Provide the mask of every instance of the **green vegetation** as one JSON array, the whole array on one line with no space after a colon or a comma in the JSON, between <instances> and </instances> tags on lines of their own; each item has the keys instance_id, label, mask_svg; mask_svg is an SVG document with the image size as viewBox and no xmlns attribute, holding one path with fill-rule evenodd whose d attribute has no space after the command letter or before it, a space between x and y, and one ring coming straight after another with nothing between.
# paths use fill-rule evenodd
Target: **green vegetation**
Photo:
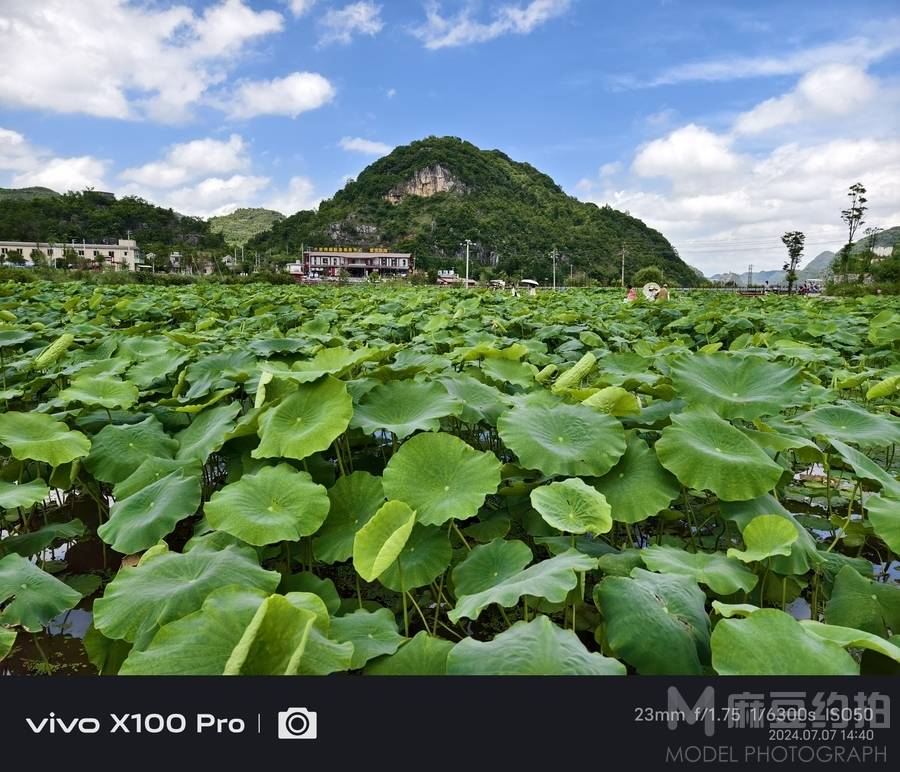
<instances>
[{"instance_id":1,"label":"green vegetation","mask_svg":"<svg viewBox=\"0 0 900 772\"><path fill-rule=\"evenodd\" d=\"M227 215L209 217L210 232L214 234L222 234L226 242L232 246L242 246L255 236L271 229L274 224L286 218L278 211L261 208L240 208Z\"/></svg>"},{"instance_id":2,"label":"green vegetation","mask_svg":"<svg viewBox=\"0 0 900 772\"><path fill-rule=\"evenodd\" d=\"M896 672L900 662L900 589L885 577L900 551L900 399L900 298L833 299L676 293L667 303L623 303L621 291L571 289L517 298L508 293L390 286L324 287L196 284L177 288L41 282L0 284L0 661L15 672L54 672L59 664L34 660L49 624L77 606L92 611L93 625L78 650L102 674L324 674L350 670L386 674L844 674Z\"/></svg>"},{"instance_id":3,"label":"green vegetation","mask_svg":"<svg viewBox=\"0 0 900 772\"><path fill-rule=\"evenodd\" d=\"M65 195L0 197L0 232L5 239L22 241L112 243L130 233L143 251L168 256L169 251L176 250L187 256L196 254L213 255L226 254L229 250L222 236L211 232L209 224L200 218L184 216L170 209L162 208L136 197L116 198L108 194L89 190Z\"/></svg>"},{"instance_id":4,"label":"green vegetation","mask_svg":"<svg viewBox=\"0 0 900 772\"><path fill-rule=\"evenodd\" d=\"M563 254L559 277L578 271L602 283L619 283L622 247L626 249L626 279L645 265L657 264L674 284L696 285L698 276L680 259L665 237L629 214L583 202L565 194L553 180L527 164L515 162L499 150L485 151L455 137L431 137L399 148L371 165L331 199L322 202L317 211L297 212L250 241L248 247L273 254L295 254L302 245L355 245L386 246L414 253L419 269L463 268L461 243L466 237L475 241L473 275L531 277L546 282L551 275L550 251L555 247ZM385 199L389 192L413 179L416 173L439 167L451 174L455 188L429 197L408 194L397 204Z\"/></svg>"},{"instance_id":5,"label":"green vegetation","mask_svg":"<svg viewBox=\"0 0 900 772\"><path fill-rule=\"evenodd\" d=\"M41 198L47 198L58 197L60 194L48 188L36 186L35 187L15 188L0 188L0 203L7 201L31 200Z\"/></svg>"}]
</instances>

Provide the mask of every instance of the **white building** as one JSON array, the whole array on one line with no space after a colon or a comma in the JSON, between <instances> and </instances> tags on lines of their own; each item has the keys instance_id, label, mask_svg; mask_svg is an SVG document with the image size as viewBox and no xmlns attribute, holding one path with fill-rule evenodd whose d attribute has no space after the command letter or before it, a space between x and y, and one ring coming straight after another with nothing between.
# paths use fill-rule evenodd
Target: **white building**
<instances>
[{"instance_id":1,"label":"white building","mask_svg":"<svg viewBox=\"0 0 900 772\"><path fill-rule=\"evenodd\" d=\"M116 244L59 243L35 242L0 241L0 253L5 263L10 253L20 252L28 265L32 265L31 253L35 250L42 252L46 258L48 265L62 267L67 266L71 261L67 255L74 253L78 258L109 267L114 270L136 270L140 255L136 241L132 239L119 239Z\"/></svg>"}]
</instances>

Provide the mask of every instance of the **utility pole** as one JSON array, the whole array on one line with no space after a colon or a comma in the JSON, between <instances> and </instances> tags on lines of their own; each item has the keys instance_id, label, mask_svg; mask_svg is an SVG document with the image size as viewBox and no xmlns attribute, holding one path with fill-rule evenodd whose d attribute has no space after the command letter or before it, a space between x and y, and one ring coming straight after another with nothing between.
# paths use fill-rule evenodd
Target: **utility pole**
<instances>
[{"instance_id":1,"label":"utility pole","mask_svg":"<svg viewBox=\"0 0 900 772\"><path fill-rule=\"evenodd\" d=\"M555 246L550 255L553 262L553 289L556 290L556 263L559 256L558 251Z\"/></svg>"},{"instance_id":2,"label":"utility pole","mask_svg":"<svg viewBox=\"0 0 900 772\"><path fill-rule=\"evenodd\" d=\"M622 244L621 259L621 285L624 289L625 285L625 265L626 249L624 243Z\"/></svg>"},{"instance_id":3,"label":"utility pole","mask_svg":"<svg viewBox=\"0 0 900 772\"><path fill-rule=\"evenodd\" d=\"M753 268L753 264L751 263L748 268L748 275L747 286L748 288L752 286Z\"/></svg>"},{"instance_id":4,"label":"utility pole","mask_svg":"<svg viewBox=\"0 0 900 772\"><path fill-rule=\"evenodd\" d=\"M470 239L466 238L464 243L466 248L466 257L465 280L465 286L467 290L469 287L469 268L470 250L470 246L474 244Z\"/></svg>"}]
</instances>

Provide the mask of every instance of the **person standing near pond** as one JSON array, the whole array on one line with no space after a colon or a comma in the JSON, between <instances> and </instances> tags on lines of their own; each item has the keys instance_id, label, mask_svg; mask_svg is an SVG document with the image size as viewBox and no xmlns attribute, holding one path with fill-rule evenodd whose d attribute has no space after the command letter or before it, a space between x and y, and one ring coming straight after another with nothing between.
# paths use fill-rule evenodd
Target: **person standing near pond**
<instances>
[{"instance_id":1,"label":"person standing near pond","mask_svg":"<svg viewBox=\"0 0 900 772\"><path fill-rule=\"evenodd\" d=\"M628 292L625 300L628 302L634 302L637 298L637 294L635 288L631 287Z\"/></svg>"},{"instance_id":2,"label":"person standing near pond","mask_svg":"<svg viewBox=\"0 0 900 772\"><path fill-rule=\"evenodd\" d=\"M657 291L655 297L655 301L667 301L669 298L669 291L666 283Z\"/></svg>"}]
</instances>

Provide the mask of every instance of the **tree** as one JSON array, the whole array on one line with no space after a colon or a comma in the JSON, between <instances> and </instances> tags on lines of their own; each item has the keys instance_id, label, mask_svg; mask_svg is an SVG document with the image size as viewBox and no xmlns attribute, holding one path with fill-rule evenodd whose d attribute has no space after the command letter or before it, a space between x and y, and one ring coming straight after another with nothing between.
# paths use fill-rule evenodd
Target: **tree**
<instances>
[{"instance_id":1,"label":"tree","mask_svg":"<svg viewBox=\"0 0 900 772\"><path fill-rule=\"evenodd\" d=\"M47 266L47 258L45 254L42 250L36 248L31 250L30 257L35 267L43 268Z\"/></svg>"},{"instance_id":2,"label":"tree","mask_svg":"<svg viewBox=\"0 0 900 772\"><path fill-rule=\"evenodd\" d=\"M657 266L653 265L649 265L637 271L633 276L631 282L633 286L642 286L647 283L654 282L661 285L665 283L665 276L662 270Z\"/></svg>"},{"instance_id":3,"label":"tree","mask_svg":"<svg viewBox=\"0 0 900 772\"><path fill-rule=\"evenodd\" d=\"M797 270L804 247L805 233L798 231L787 232L780 238L787 249L789 257L783 268L786 273L788 288L788 294L791 294L793 286L797 279Z\"/></svg>"},{"instance_id":4,"label":"tree","mask_svg":"<svg viewBox=\"0 0 900 772\"><path fill-rule=\"evenodd\" d=\"M848 241L841 253L841 265L844 283L848 282L849 267L852 245L855 234L860 225L864 223L863 217L866 210L867 197L865 197L866 189L861 183L857 182L849 187L847 195L850 199L850 206L841 212L841 219L848 225Z\"/></svg>"},{"instance_id":5,"label":"tree","mask_svg":"<svg viewBox=\"0 0 900 772\"><path fill-rule=\"evenodd\" d=\"M20 248L15 250L10 250L7 256L8 261L12 264L20 267L25 265L26 261L22 252Z\"/></svg>"},{"instance_id":6,"label":"tree","mask_svg":"<svg viewBox=\"0 0 900 772\"><path fill-rule=\"evenodd\" d=\"M865 274L869 273L872 262L875 256L874 250L877 245L877 238L883 229L878 226L867 227L864 232L866 237L866 250L863 255L863 264L861 272Z\"/></svg>"}]
</instances>

